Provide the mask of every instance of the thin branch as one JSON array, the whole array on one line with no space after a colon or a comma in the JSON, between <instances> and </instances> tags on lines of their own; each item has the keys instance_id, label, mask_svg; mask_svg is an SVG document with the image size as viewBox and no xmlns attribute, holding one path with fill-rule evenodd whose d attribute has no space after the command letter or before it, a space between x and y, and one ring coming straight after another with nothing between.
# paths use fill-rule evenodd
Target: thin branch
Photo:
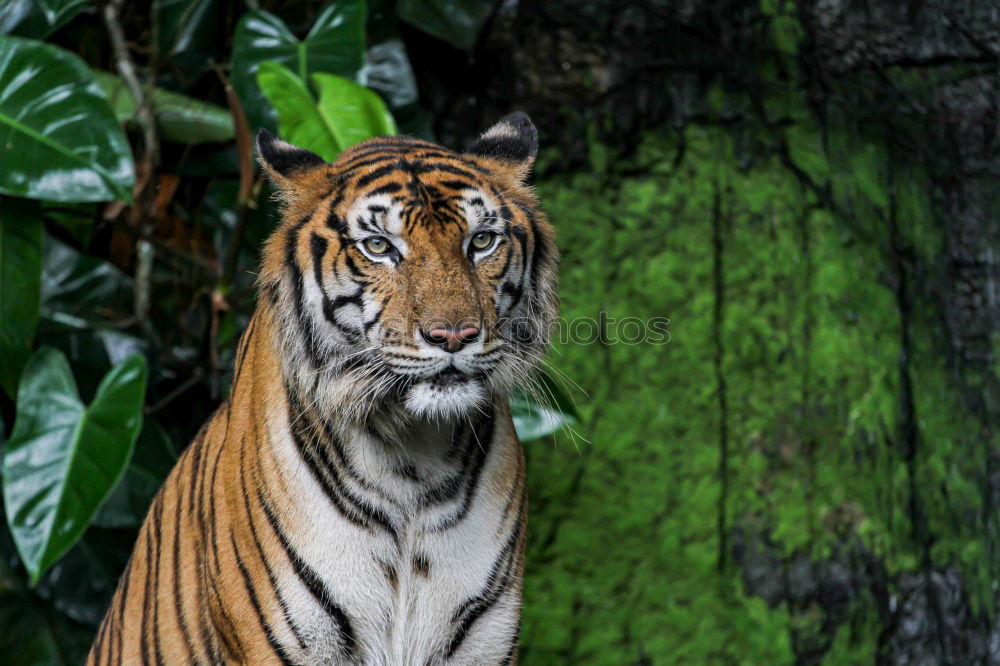
<instances>
[{"instance_id":1,"label":"thin branch","mask_svg":"<svg viewBox=\"0 0 1000 666\"><path fill-rule=\"evenodd\" d=\"M152 235L153 217L151 208L154 198L155 170L159 163L159 144L155 117L151 97L140 82L127 45L120 19L120 14L125 0L109 0L103 4L103 13L112 48L117 69L136 103L136 120L142 131L142 151L137 161L137 180L134 195L132 222L142 227L142 232L136 243L136 256L134 306L136 320L143 321L148 313L150 305L150 284L155 253L153 245L146 239Z\"/></svg>"},{"instance_id":2,"label":"thin branch","mask_svg":"<svg viewBox=\"0 0 1000 666\"><path fill-rule=\"evenodd\" d=\"M232 286L235 282L239 253L242 244L250 209L256 207L255 167L253 157L253 147L250 131L242 105L229 80L220 66L212 60L210 64L223 85L235 128L240 177L238 197L237 222L229 241L223 261L222 276L227 285Z\"/></svg>"}]
</instances>

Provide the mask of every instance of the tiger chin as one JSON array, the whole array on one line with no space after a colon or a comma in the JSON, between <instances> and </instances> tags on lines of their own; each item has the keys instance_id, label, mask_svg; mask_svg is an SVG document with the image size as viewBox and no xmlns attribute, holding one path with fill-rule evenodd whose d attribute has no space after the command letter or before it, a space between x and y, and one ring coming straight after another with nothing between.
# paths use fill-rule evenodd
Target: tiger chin
<instances>
[{"instance_id":1,"label":"tiger chin","mask_svg":"<svg viewBox=\"0 0 1000 666\"><path fill-rule=\"evenodd\" d=\"M257 139L258 158L282 200L282 219L263 250L257 307L237 349L231 396L204 426L180 459L153 502L88 658L88 664L370 664L375 665L516 664L527 509L524 458L507 403L511 392L527 381L548 344L547 332L558 310L555 293L558 256L551 229L526 182L537 151L537 132L526 115L514 112L491 127L464 154L409 137L374 138L346 150L331 164L262 130Z\"/></svg>"}]
</instances>

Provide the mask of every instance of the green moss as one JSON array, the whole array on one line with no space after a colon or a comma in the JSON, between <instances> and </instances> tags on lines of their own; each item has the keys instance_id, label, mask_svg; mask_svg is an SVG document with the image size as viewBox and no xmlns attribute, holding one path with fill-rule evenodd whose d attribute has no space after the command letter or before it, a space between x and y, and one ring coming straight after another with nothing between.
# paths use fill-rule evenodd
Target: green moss
<instances>
[{"instance_id":1,"label":"green moss","mask_svg":"<svg viewBox=\"0 0 1000 666\"><path fill-rule=\"evenodd\" d=\"M791 635L819 636L817 610L771 607L745 593L739 568L727 551L720 573L719 506L724 506L726 539L737 526L763 525L782 553L827 557L851 534L885 562L890 574L917 568L923 557L910 512L910 474L915 474L937 565L958 564L972 585L988 594L987 549L978 544L983 447L943 364L935 312L928 307L911 316L908 370L913 381L918 456L908 467L901 431L902 318L893 286L897 269L888 252L891 205L904 243L930 265L942 242L931 215L929 188L914 174L893 165L877 142L830 134L827 150L814 121L773 131L745 130L771 142L749 169L741 167L739 131L691 126L683 132L684 159L674 168L678 137L651 136L634 159L648 167L643 175L618 176L613 165L598 173L556 177L539 185L539 195L558 230L563 253L561 292L564 318L670 318L668 344L557 343L549 360L586 390L582 442L566 434L527 446L531 503L522 663L791 664ZM873 659L877 635L873 601L863 593L831 639L826 664L846 664ZM829 210L780 157L783 144L793 165L834 196ZM720 230L722 284L716 285L713 228ZM728 436L728 465L720 465L722 419ZM725 381L725 413L721 410L717 371ZM721 318L716 322L716 298L722 296ZM920 282L905 274L909 289Z\"/></svg>"}]
</instances>

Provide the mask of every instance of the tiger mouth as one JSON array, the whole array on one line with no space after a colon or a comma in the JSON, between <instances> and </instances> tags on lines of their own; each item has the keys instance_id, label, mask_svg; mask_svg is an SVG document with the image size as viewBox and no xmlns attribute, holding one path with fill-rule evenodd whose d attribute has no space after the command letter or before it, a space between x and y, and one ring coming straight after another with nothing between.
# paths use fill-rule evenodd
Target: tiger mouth
<instances>
[{"instance_id":1,"label":"tiger mouth","mask_svg":"<svg viewBox=\"0 0 1000 666\"><path fill-rule=\"evenodd\" d=\"M473 378L452 366L434 375L427 379L428 382L437 387L445 388L468 381Z\"/></svg>"}]
</instances>

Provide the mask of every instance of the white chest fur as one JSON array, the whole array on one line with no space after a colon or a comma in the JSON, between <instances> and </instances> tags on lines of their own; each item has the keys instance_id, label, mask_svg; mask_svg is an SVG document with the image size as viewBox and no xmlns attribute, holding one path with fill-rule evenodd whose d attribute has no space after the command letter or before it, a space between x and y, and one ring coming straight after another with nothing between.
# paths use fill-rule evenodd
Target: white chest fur
<instances>
[{"instance_id":1,"label":"white chest fur","mask_svg":"<svg viewBox=\"0 0 1000 666\"><path fill-rule=\"evenodd\" d=\"M278 575L287 621L276 636L289 655L304 663L355 663L399 666L441 664L500 664L508 661L517 630L520 600L518 543L523 526L522 499L517 479L520 451L509 420L417 428L406 441L386 442L369 432L350 430L328 441L314 441L276 421L271 432L273 467L267 474L290 548L303 566L282 568Z\"/></svg>"}]
</instances>

